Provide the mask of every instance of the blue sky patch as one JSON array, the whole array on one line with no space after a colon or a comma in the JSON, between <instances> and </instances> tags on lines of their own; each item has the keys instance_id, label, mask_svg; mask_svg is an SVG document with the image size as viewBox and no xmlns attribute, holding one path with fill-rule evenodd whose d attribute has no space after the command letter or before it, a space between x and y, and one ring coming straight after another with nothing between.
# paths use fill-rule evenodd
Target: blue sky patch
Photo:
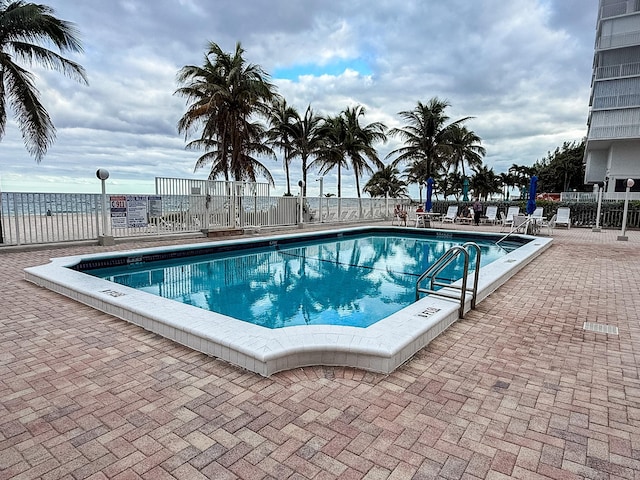
<instances>
[{"instance_id":1,"label":"blue sky patch","mask_svg":"<svg viewBox=\"0 0 640 480\"><path fill-rule=\"evenodd\" d=\"M362 75L371 75L372 71L368 64L362 59L350 59L346 60L339 60L321 65L312 63L295 65L283 68L276 68L271 78L288 79L293 81L297 81L299 77L305 75L320 76L325 74L335 76L342 74L347 68L358 72Z\"/></svg>"}]
</instances>

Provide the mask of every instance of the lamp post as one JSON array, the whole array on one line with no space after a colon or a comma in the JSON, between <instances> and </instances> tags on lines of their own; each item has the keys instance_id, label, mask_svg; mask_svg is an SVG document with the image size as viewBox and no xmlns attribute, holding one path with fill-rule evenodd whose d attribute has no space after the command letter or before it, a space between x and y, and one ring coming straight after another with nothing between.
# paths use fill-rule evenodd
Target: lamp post
<instances>
[{"instance_id":1,"label":"lamp post","mask_svg":"<svg viewBox=\"0 0 640 480\"><path fill-rule=\"evenodd\" d=\"M625 198L622 223L622 230L621 235L617 237L617 241L626 241L629 239L626 235L626 227L628 210L629 194L630 190L634 185L634 179L627 179L626 185Z\"/></svg>"},{"instance_id":2,"label":"lamp post","mask_svg":"<svg viewBox=\"0 0 640 480\"><path fill-rule=\"evenodd\" d=\"M303 203L304 199L303 194L305 183L302 179L298 183L299 188L300 186L298 206L299 206L299 228L303 227L304 220L303 213Z\"/></svg>"},{"instance_id":3,"label":"lamp post","mask_svg":"<svg viewBox=\"0 0 640 480\"><path fill-rule=\"evenodd\" d=\"M102 235L99 235L98 241L100 245L113 245L115 244L113 236L110 236L108 230L108 218L109 212L106 194L106 181L109 177L109 171L101 168L96 171L96 177L101 180L102 211Z\"/></svg>"},{"instance_id":4,"label":"lamp post","mask_svg":"<svg viewBox=\"0 0 640 480\"><path fill-rule=\"evenodd\" d=\"M600 185L598 185L597 198L597 207L596 222L595 226L592 231L595 232L601 232L600 224L601 208L602 201L603 189Z\"/></svg>"},{"instance_id":5,"label":"lamp post","mask_svg":"<svg viewBox=\"0 0 640 480\"><path fill-rule=\"evenodd\" d=\"M319 182L319 215L320 221L322 224L323 220L323 204L322 206L323 200L323 177L321 177L315 180Z\"/></svg>"}]
</instances>

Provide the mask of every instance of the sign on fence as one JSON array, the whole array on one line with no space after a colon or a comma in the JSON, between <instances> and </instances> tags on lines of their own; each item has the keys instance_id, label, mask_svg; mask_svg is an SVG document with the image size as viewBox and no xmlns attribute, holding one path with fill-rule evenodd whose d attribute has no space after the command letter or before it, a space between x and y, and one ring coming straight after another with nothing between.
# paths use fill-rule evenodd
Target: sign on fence
<instances>
[{"instance_id":1,"label":"sign on fence","mask_svg":"<svg viewBox=\"0 0 640 480\"><path fill-rule=\"evenodd\" d=\"M148 224L148 216L162 216L162 197L158 196L132 195L112 195L110 198L110 208L111 224L113 229L124 228L131 228L146 227Z\"/></svg>"}]
</instances>

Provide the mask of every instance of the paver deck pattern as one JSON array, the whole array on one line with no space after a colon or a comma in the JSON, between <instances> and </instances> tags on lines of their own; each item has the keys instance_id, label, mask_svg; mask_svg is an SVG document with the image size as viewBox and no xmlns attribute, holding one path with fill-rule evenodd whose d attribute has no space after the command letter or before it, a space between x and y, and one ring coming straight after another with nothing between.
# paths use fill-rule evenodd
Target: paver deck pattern
<instances>
[{"instance_id":1,"label":"paver deck pattern","mask_svg":"<svg viewBox=\"0 0 640 480\"><path fill-rule=\"evenodd\" d=\"M202 479L432 479L520 478L525 479L640 479L640 232L629 231L629 242L616 241L617 231L555 230L553 246L393 374L381 375L348 368L316 367L292 370L264 378L176 344L137 327L24 281L22 269L47 262L50 257L141 246L131 243L114 247L83 246L29 251L0 250L0 479ZM619 336L583 331L584 321L618 326ZM158 245L194 240L154 241Z\"/></svg>"}]
</instances>

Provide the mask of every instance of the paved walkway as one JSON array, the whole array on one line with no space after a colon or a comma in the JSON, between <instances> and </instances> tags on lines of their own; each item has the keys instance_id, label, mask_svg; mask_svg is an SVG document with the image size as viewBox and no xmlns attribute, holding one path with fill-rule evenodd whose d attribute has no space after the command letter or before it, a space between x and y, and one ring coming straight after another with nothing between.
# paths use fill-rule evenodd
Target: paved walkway
<instances>
[{"instance_id":1,"label":"paved walkway","mask_svg":"<svg viewBox=\"0 0 640 480\"><path fill-rule=\"evenodd\" d=\"M387 376L345 368L316 367L294 370L262 378L176 344L22 280L22 268L47 262L49 257L104 251L107 247L83 246L22 252L0 251L0 479L204 479L428 479L523 478L578 479L640 478L640 232L629 232L629 242L616 241L617 231L555 230L553 246L396 372ZM619 327L619 335L583 331L584 321ZM129 249L140 244L117 245L116 249Z\"/></svg>"}]
</instances>

